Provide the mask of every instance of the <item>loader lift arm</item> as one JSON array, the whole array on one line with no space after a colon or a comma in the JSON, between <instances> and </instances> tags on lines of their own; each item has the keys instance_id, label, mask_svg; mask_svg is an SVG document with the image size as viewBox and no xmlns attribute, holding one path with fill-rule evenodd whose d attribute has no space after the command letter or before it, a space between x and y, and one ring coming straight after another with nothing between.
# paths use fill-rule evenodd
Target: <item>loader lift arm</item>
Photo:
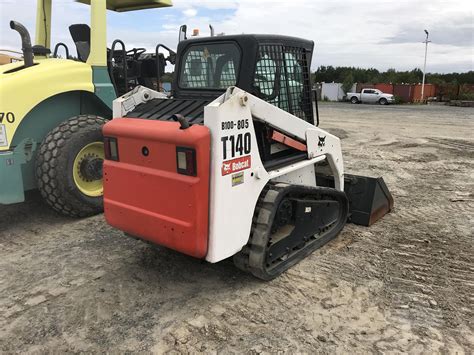
<instances>
[{"instance_id":1,"label":"loader lift arm","mask_svg":"<svg viewBox=\"0 0 474 355\"><path fill-rule=\"evenodd\" d=\"M317 163L323 160L327 159L332 171L334 178L335 188L340 191L344 191L343 165L342 150L339 138L315 126L252 95L236 87L229 87L225 95L226 100L232 95L237 95L242 105L249 106L253 119L264 123L268 125L279 132L294 138L305 143L307 154L307 160L300 162L283 169L274 170L269 172L270 179L283 175L294 168L298 168ZM324 144L320 143L320 139L324 139Z\"/></svg>"},{"instance_id":2,"label":"loader lift arm","mask_svg":"<svg viewBox=\"0 0 474 355\"><path fill-rule=\"evenodd\" d=\"M323 195L339 206L330 217L332 227L326 230L335 236L343 226L347 217L344 206L347 201L345 197L341 197L336 193L344 193L343 161L340 142L338 138L319 128L237 87L229 87L225 93L204 108L204 126L208 127L211 135L210 200L211 207L208 252L205 259L211 262L216 262L236 254L247 244L252 233L252 222L258 201L270 183L280 183L292 186L301 185L307 186L310 191L304 190L308 195L315 194L314 199L305 200L305 203L314 203L321 196L320 191L312 190L316 188L315 164L327 160L331 169L336 186L332 188L330 193ZM257 123L262 123L304 145L307 149L302 158L278 167L266 167L257 138L256 127ZM234 154L234 149L224 144L229 139L234 137L236 142L240 137L248 134L251 138L249 144L252 148L241 154ZM240 172L230 167L243 161L248 163L249 168ZM283 189L282 194L294 197L303 194L298 191ZM238 188L233 188L232 178L239 178L240 174L243 182ZM232 123L240 122L249 123L243 127ZM293 150L293 155L300 157L299 151ZM236 213L239 218L228 218Z\"/></svg>"}]
</instances>

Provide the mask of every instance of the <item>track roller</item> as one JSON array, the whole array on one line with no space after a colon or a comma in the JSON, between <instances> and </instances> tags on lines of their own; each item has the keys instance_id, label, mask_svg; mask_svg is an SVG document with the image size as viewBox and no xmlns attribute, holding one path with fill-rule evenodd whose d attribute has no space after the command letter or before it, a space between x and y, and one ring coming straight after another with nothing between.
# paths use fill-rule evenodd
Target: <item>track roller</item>
<instances>
[{"instance_id":1,"label":"track roller","mask_svg":"<svg viewBox=\"0 0 474 355\"><path fill-rule=\"evenodd\" d=\"M337 236L344 226L347 220L349 208L346 194L332 188L320 187L312 187L279 183L270 183L263 191L258 201L254 216L254 221L249 242L234 258L235 265L242 270L251 273L262 280L270 280L276 277Z\"/></svg>"}]
</instances>

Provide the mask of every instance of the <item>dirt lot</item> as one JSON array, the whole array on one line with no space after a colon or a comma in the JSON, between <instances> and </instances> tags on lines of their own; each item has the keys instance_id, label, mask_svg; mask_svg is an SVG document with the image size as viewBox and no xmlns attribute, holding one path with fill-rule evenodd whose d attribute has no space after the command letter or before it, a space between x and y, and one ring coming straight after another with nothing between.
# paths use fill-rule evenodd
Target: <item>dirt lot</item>
<instances>
[{"instance_id":1,"label":"dirt lot","mask_svg":"<svg viewBox=\"0 0 474 355\"><path fill-rule=\"evenodd\" d=\"M320 126L342 137L347 172L384 177L395 198L395 211L370 228L348 225L337 239L274 281L265 283L238 271L229 260L213 265L126 237L106 224L102 216L79 220L63 218L50 211L34 193L25 204L0 208L0 351L77 352L133 351L148 352L295 352L320 353L413 352L470 353L474 347L474 252L473 248L474 210L474 109L439 106L392 106L388 107L342 104L322 104Z\"/></svg>"}]
</instances>

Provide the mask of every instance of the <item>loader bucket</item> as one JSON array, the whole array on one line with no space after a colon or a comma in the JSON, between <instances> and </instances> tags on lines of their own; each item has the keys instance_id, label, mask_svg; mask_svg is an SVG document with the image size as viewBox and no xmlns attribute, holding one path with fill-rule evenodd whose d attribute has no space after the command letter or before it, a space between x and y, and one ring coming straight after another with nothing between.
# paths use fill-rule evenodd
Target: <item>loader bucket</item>
<instances>
[{"instance_id":1,"label":"loader bucket","mask_svg":"<svg viewBox=\"0 0 474 355\"><path fill-rule=\"evenodd\" d=\"M388 213L393 209L394 202L393 198L386 185L382 177L375 178L356 175L344 174L344 190L349 200L350 208L348 221L358 225L369 226L371 225ZM323 186L334 187L334 179L330 176L317 175L317 182L318 186Z\"/></svg>"}]
</instances>

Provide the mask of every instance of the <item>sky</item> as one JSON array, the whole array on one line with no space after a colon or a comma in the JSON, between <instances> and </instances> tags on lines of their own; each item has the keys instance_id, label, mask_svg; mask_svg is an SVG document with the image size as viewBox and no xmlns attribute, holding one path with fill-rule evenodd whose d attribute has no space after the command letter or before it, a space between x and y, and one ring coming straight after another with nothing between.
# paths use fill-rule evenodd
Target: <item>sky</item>
<instances>
[{"instance_id":1,"label":"sky","mask_svg":"<svg viewBox=\"0 0 474 355\"><path fill-rule=\"evenodd\" d=\"M368 1L270 0L203 0L199 1L175 0L172 8L145 10L122 13L108 12L108 43L118 38L124 41L127 48L144 47L152 51L159 42L176 49L179 25L188 24L188 31L198 27L203 35L209 34L208 24L212 24L217 33L233 34L248 33L260 33L290 35L315 41L315 51L312 64L313 71L320 65L370 67L383 71L392 68L399 70L409 70L423 67L425 30L429 30L431 42L428 49L427 72L462 72L474 70L474 0L443 1L439 0L388 0ZM20 49L20 37L9 28L9 21L13 19L26 25L34 40L36 0L0 0L0 49ZM89 6L77 3L72 0L53 0L52 43L65 42L73 53L74 46L69 36L68 25L76 23L89 23Z\"/></svg>"}]
</instances>

